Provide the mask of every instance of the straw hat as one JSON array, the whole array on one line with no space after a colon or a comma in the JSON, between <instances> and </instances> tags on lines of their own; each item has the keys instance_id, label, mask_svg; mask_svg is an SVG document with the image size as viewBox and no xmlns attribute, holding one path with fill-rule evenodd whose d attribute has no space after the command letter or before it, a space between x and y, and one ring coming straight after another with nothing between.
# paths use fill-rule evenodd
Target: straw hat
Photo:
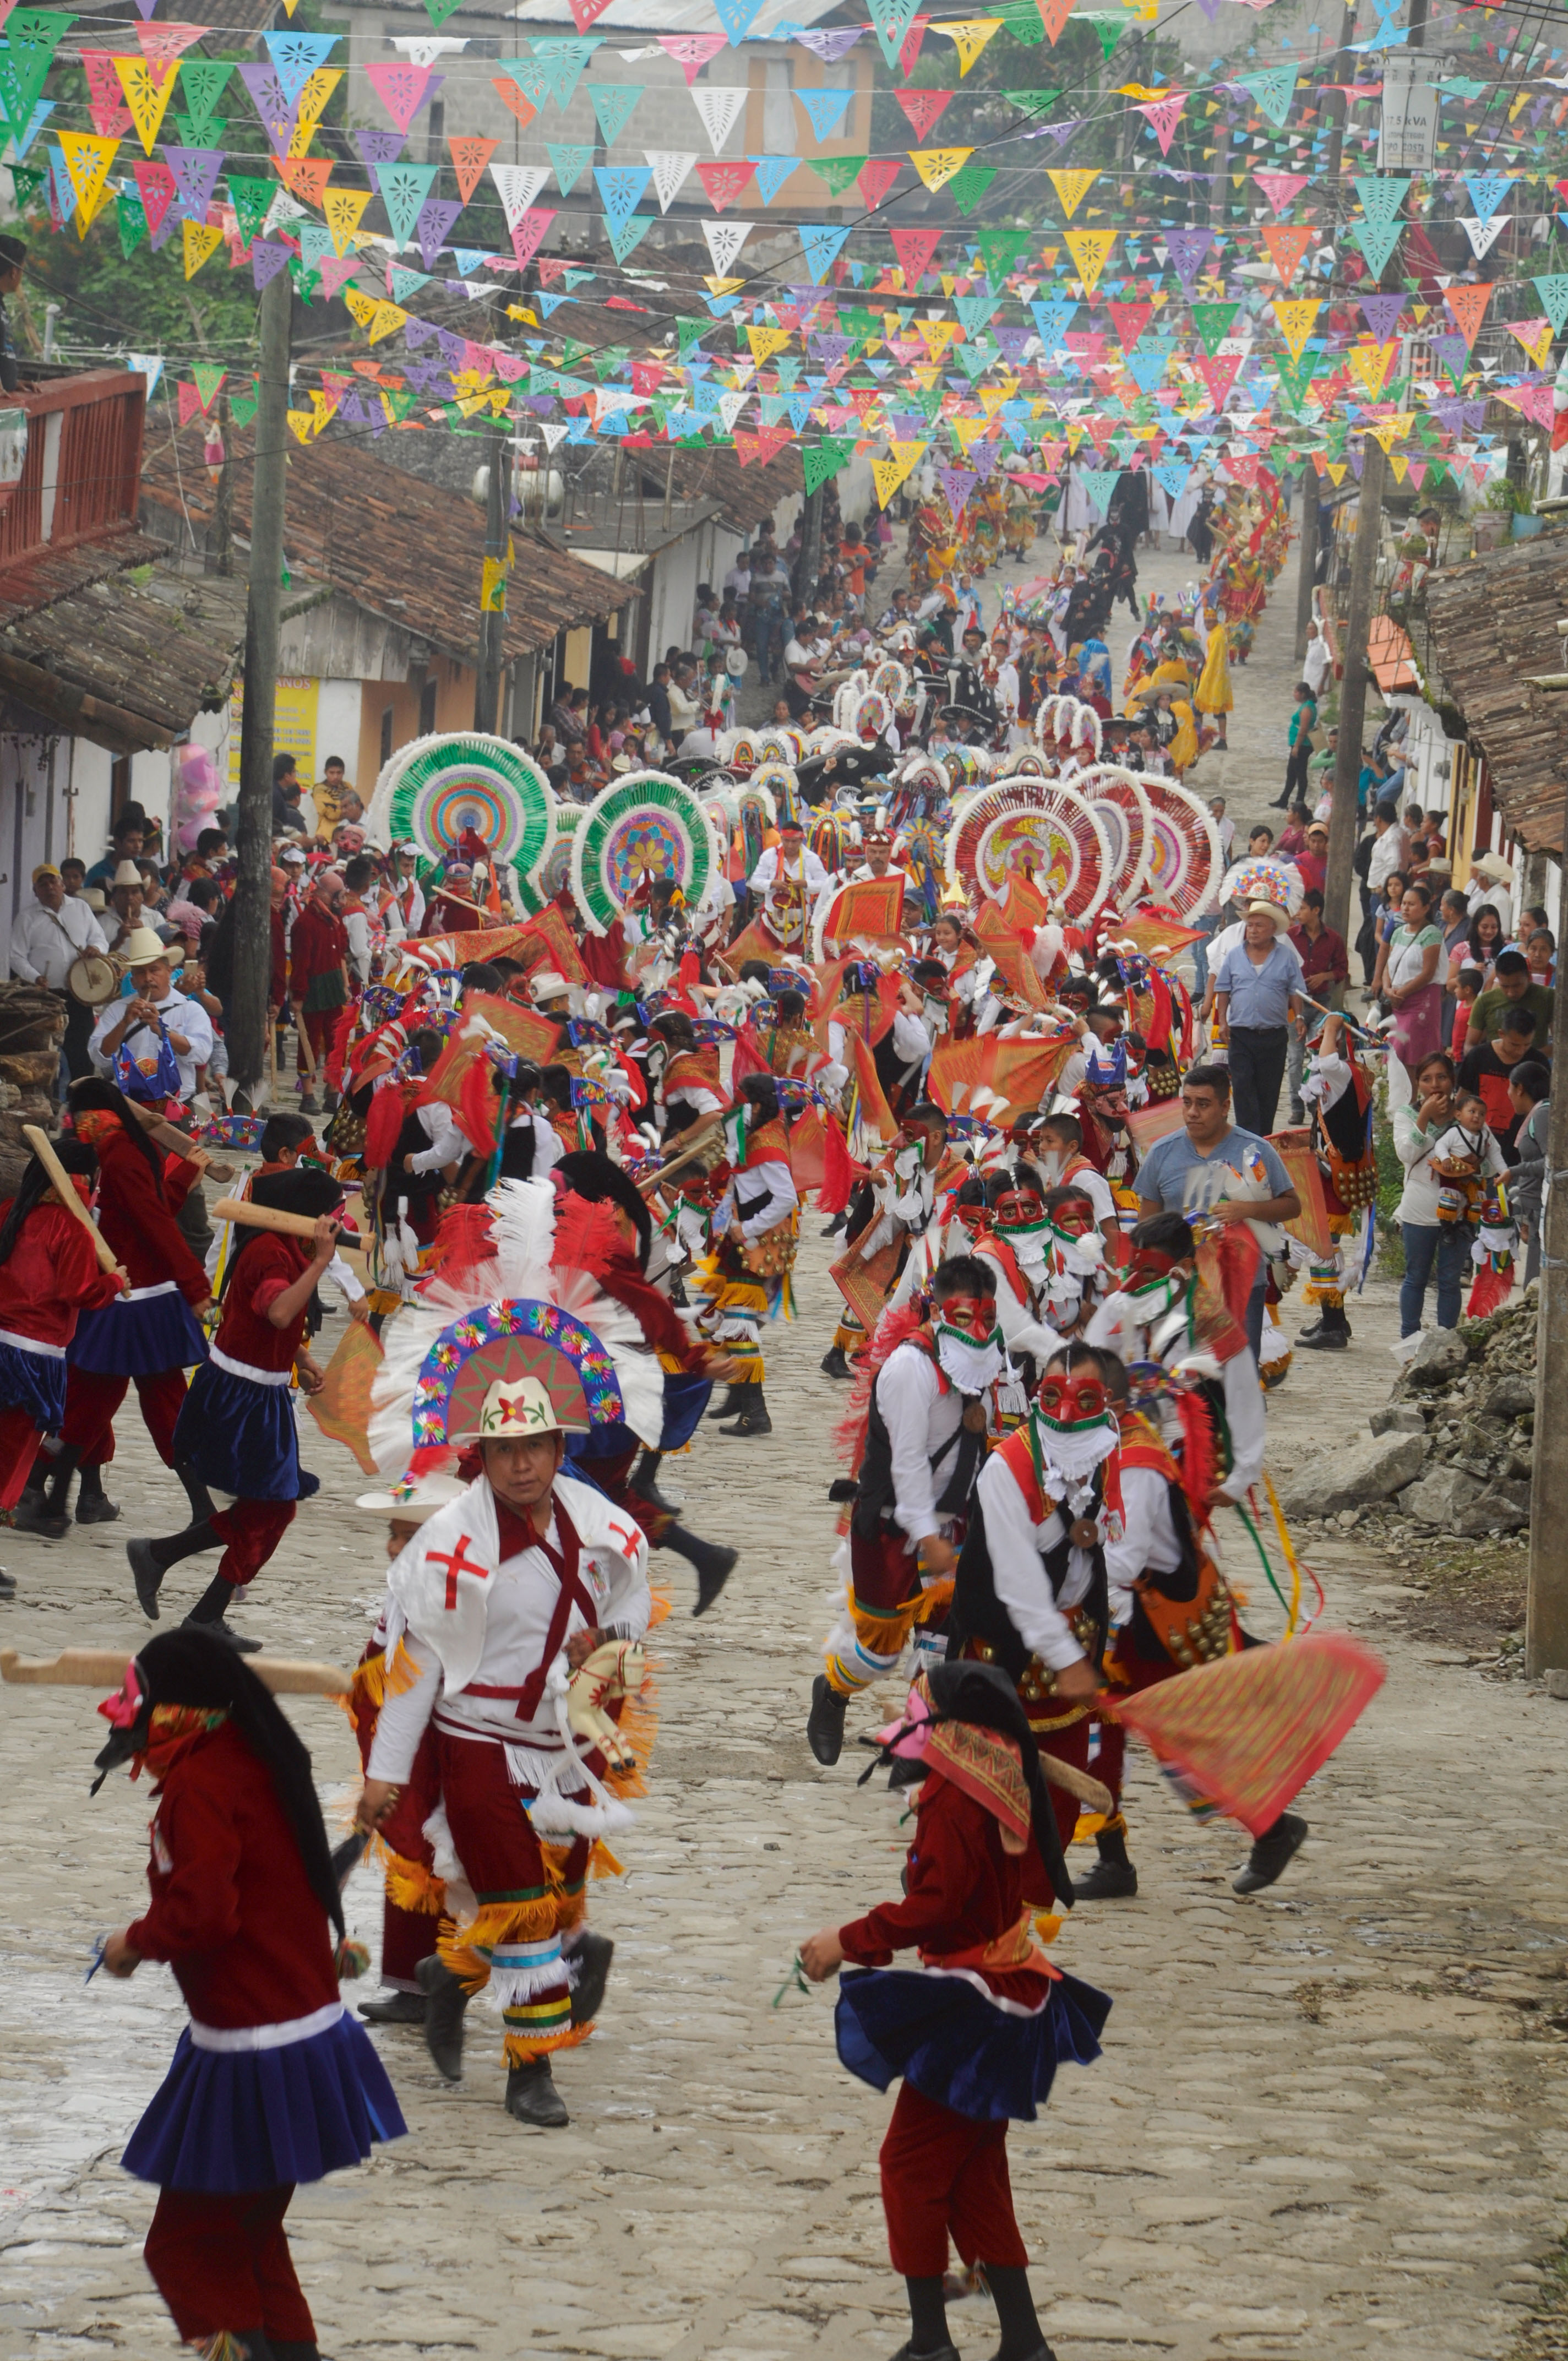
<instances>
[{"instance_id":1,"label":"straw hat","mask_svg":"<svg viewBox=\"0 0 1568 2361\"><path fill-rule=\"evenodd\" d=\"M456 1445L488 1439L505 1440L528 1440L536 1435L574 1431L564 1426L547 1386L538 1377L526 1375L512 1380L498 1379L488 1388L479 1411L477 1430L449 1438Z\"/></svg>"},{"instance_id":2,"label":"straw hat","mask_svg":"<svg viewBox=\"0 0 1568 2361\"><path fill-rule=\"evenodd\" d=\"M145 881L142 872L136 862L127 858L120 861L115 872L112 881L112 887L130 886L144 887Z\"/></svg>"},{"instance_id":3,"label":"straw hat","mask_svg":"<svg viewBox=\"0 0 1568 2361\"><path fill-rule=\"evenodd\" d=\"M1289 914L1277 904L1263 899L1255 899L1247 905L1246 917L1262 916L1268 917L1277 933L1287 930L1290 923Z\"/></svg>"},{"instance_id":4,"label":"straw hat","mask_svg":"<svg viewBox=\"0 0 1568 2361\"><path fill-rule=\"evenodd\" d=\"M1496 854L1489 851L1473 857L1471 864L1472 871L1484 876L1493 883L1511 885L1513 881L1513 865Z\"/></svg>"}]
</instances>

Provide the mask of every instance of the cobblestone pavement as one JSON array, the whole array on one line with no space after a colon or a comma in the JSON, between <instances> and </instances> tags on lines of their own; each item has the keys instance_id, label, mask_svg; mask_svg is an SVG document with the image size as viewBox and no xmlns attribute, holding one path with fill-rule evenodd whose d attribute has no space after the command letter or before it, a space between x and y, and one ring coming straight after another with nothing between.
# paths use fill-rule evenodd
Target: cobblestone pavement
<instances>
[{"instance_id":1,"label":"cobblestone pavement","mask_svg":"<svg viewBox=\"0 0 1568 2361\"><path fill-rule=\"evenodd\" d=\"M1387 1652L1388 1686L1306 1796L1313 1837L1279 1887L1246 1901L1229 1887L1245 1844L1228 1822L1191 1823L1143 1760L1129 1796L1140 1898L1080 1911L1060 1937L1060 1958L1115 1997L1102 2061L1065 2074L1040 2125L1014 2131L1013 2171L1044 2320L1063 2361L1168 2354L1181 2361L1428 2361L1507 2354L1568 2209L1563 2027L1568 2025L1568 1878L1540 1834L1568 1778L1568 1712L1524 1686L1495 1686L1400 1631L1397 1579L1349 1533L1313 1549L1334 1624L1365 1632ZM527 2133L502 2114L499 2025L476 2007L466 2083L440 2085L415 2033L378 2034L413 2136L295 2201L295 2247L328 2354L384 2361L563 2354L637 2361L877 2361L903 2339L902 2290L886 2265L874 2159L888 2105L837 2068L827 1995L779 1992L799 1937L894 1891L901 1848L894 1799L812 1762L802 1722L828 1607L830 1433L842 1396L817 1369L834 1317L826 1247L807 1222L797 1323L768 1335L773 1439L748 1445L708 1433L667 1470L696 1529L740 1543L743 1559L717 1612L696 1624L685 1565L668 1576L676 1612L659 1632L663 1720L652 1795L619 1848L629 1874L595 1891L594 1919L619 1945L601 2029L558 2069L571 2129ZM93 1693L7 1690L0 1701L0 1757L8 1832L0 2057L0 2355L42 2361L172 2353L175 2340L138 2257L152 2195L117 2169L123 2137L163 2071L181 2015L166 1973L81 1982L91 1938L140 1906L147 1799L119 1775L89 1803ZM10 1536L1 1556L20 1583L5 1636L31 1653L142 1638L122 1550L125 1532L165 1530L181 1502L133 1418L112 1475L126 1521L49 1545ZM241 1620L279 1651L352 1661L380 1581L377 1540L355 1521L347 1457L307 1431L306 1457L325 1477ZM1354 1434L1389 1384L1392 1295L1374 1281L1346 1356L1300 1356L1271 1406L1277 1466ZM1246 717L1282 615L1269 618L1242 690L1236 784L1264 800L1276 720ZM346 1808L356 1766L345 1722L323 1703L296 1708L333 1806ZM970 2301L951 2313L966 2357L995 2349L990 2307ZM1231 1533L1224 1551L1262 1631L1277 1629ZM375 1938L379 1900L367 1874L350 1892L357 1931ZM180 1604L207 1577L185 1567L170 1583ZM882 1717L872 1700L851 1714L851 1735Z\"/></svg>"}]
</instances>

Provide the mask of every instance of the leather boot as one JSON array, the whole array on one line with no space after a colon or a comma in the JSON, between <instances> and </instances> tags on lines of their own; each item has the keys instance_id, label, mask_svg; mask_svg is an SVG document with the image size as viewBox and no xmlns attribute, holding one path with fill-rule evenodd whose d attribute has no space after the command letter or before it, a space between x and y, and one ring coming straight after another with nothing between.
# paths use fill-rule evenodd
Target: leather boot
<instances>
[{"instance_id":1,"label":"leather boot","mask_svg":"<svg viewBox=\"0 0 1568 2361\"><path fill-rule=\"evenodd\" d=\"M1315 1332L1298 1335L1297 1344L1311 1350L1341 1350L1348 1348L1352 1339L1352 1332L1343 1305L1323 1307L1321 1318Z\"/></svg>"},{"instance_id":2,"label":"leather boot","mask_svg":"<svg viewBox=\"0 0 1568 2361\"><path fill-rule=\"evenodd\" d=\"M1254 1841L1246 1866L1233 1882L1233 1890L1243 1894L1264 1890L1277 1881L1309 1835L1309 1825L1302 1817L1285 1812Z\"/></svg>"},{"instance_id":3,"label":"leather boot","mask_svg":"<svg viewBox=\"0 0 1568 2361\"><path fill-rule=\"evenodd\" d=\"M844 1348L835 1344L823 1357L819 1365L822 1371L831 1378L839 1380L852 1380L856 1374L847 1359Z\"/></svg>"},{"instance_id":4,"label":"leather boot","mask_svg":"<svg viewBox=\"0 0 1568 2361\"><path fill-rule=\"evenodd\" d=\"M750 1385L729 1384L723 1401L711 1403L704 1414L705 1418L714 1422L740 1415L747 1406L747 1400L753 1389Z\"/></svg>"},{"instance_id":5,"label":"leather boot","mask_svg":"<svg viewBox=\"0 0 1568 2361\"><path fill-rule=\"evenodd\" d=\"M1099 1858L1097 1865L1083 1877L1074 1879L1075 1894L1079 1899L1103 1900L1135 1897L1138 1889L1137 1872L1127 1857L1124 1828L1100 1830L1095 1839Z\"/></svg>"},{"instance_id":6,"label":"leather boot","mask_svg":"<svg viewBox=\"0 0 1568 2361\"><path fill-rule=\"evenodd\" d=\"M697 1576L698 1596L693 1613L698 1617L707 1611L718 1598L739 1559L739 1552L704 1540L674 1523L663 1532L663 1544L686 1558Z\"/></svg>"},{"instance_id":7,"label":"leather boot","mask_svg":"<svg viewBox=\"0 0 1568 2361\"><path fill-rule=\"evenodd\" d=\"M414 1974L428 2001L424 2026L427 2048L441 2075L450 2082L461 2081L465 2014L470 1996L460 1979L434 1953L419 1962Z\"/></svg>"},{"instance_id":8,"label":"leather boot","mask_svg":"<svg viewBox=\"0 0 1568 2361\"><path fill-rule=\"evenodd\" d=\"M588 1929L568 1956L576 1973L571 1992L571 2021L575 2026L591 2024L602 2004L615 1947L609 1938Z\"/></svg>"},{"instance_id":9,"label":"leather boot","mask_svg":"<svg viewBox=\"0 0 1568 2361\"><path fill-rule=\"evenodd\" d=\"M112 1522L119 1518L120 1509L107 1498L104 1489L101 1466L94 1464L82 1465L76 1512L76 1522L82 1526Z\"/></svg>"},{"instance_id":10,"label":"leather boot","mask_svg":"<svg viewBox=\"0 0 1568 2361\"><path fill-rule=\"evenodd\" d=\"M81 1451L76 1447L63 1446L53 1461L45 1493L45 1515L70 1522L69 1501L71 1479L81 1460Z\"/></svg>"},{"instance_id":11,"label":"leather boot","mask_svg":"<svg viewBox=\"0 0 1568 2361\"><path fill-rule=\"evenodd\" d=\"M394 1988L384 1992L376 1999L359 2004L358 2015L368 2023L378 2025L424 2026L429 2004L422 1994L406 1993Z\"/></svg>"},{"instance_id":12,"label":"leather boot","mask_svg":"<svg viewBox=\"0 0 1568 2361\"><path fill-rule=\"evenodd\" d=\"M546 2055L509 2070L505 2100L506 2110L518 2121L546 2128L565 2127L569 2122L568 2113L554 2082L550 2060Z\"/></svg>"},{"instance_id":13,"label":"leather boot","mask_svg":"<svg viewBox=\"0 0 1568 2361\"><path fill-rule=\"evenodd\" d=\"M766 1407L763 1386L759 1382L737 1389L744 1398L739 1406L740 1414L733 1425L721 1427L719 1431L729 1438L750 1439L770 1436L773 1429Z\"/></svg>"},{"instance_id":14,"label":"leather boot","mask_svg":"<svg viewBox=\"0 0 1568 2361\"><path fill-rule=\"evenodd\" d=\"M818 1674L814 1680L806 1730L808 1743L816 1761L829 1768L840 1758L849 1697L832 1687L825 1674Z\"/></svg>"}]
</instances>

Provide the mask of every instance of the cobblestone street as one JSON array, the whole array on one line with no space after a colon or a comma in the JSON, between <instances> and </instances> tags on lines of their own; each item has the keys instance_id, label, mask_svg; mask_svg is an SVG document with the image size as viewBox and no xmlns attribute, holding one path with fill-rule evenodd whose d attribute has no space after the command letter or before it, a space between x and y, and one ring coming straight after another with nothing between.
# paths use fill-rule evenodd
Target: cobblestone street
<instances>
[{"instance_id":1,"label":"cobblestone street","mask_svg":"<svg viewBox=\"0 0 1568 2361\"><path fill-rule=\"evenodd\" d=\"M1115 1999L1100 2064L1064 2074L1039 2125L1014 2128L1010 2160L1042 2319L1062 2361L1168 2354L1176 2361L1472 2361L1509 2353L1568 2214L1568 1872L1548 1836L1568 1791L1568 1708L1405 1635L1398 1576L1352 1532L1307 1546L1328 1595L1327 1619L1385 1651L1388 1685L1303 1799L1313 1835L1279 1885L1252 1900L1230 1890L1246 1840L1229 1821L1193 1822L1141 1756L1128 1801L1139 1898L1080 1909L1059 1937L1059 1959ZM743 1552L718 1610L696 1623L685 1565L656 1559L675 1610L656 1635L662 1720L650 1797L616 1847L628 1875L594 1888L593 1920L618 1946L600 2030L558 2065L570 2130L530 2133L502 2113L499 2018L475 2006L464 2085L442 2085L415 2030L376 2035L411 2129L367 2169L301 2192L290 2225L325 2354L381 2361L556 2354L650 2361L882 2361L908 2333L902 2287L888 2268L875 2162L888 2104L837 2067L828 1993L784 1989L797 1940L896 1890L899 1803L857 1779L856 1750L824 1773L805 1745L805 1708L829 1611L831 1433L843 1396L817 1369L837 1308L817 1216L806 1221L795 1323L767 1334L772 1440L740 1444L707 1432L663 1473L693 1527ZM4 2039L0 2047L0 2356L49 2361L87 2354L142 2361L177 2349L139 2256L154 2192L119 2171L122 2142L162 2073L184 2015L165 1970L82 1984L92 1939L141 1907L148 1800L119 1773L90 1803L96 1691L40 1688L0 1696L0 1770L7 1807ZM32 1655L75 1644L133 1648L146 1634L123 1554L126 1535L170 1530L182 1503L132 1412L107 1477L124 1520L51 1545L7 1533L0 1559L19 1582L3 1637ZM304 1458L323 1478L239 1620L274 1653L352 1663L381 1586L378 1528L352 1510L357 1471L302 1420ZM1355 1344L1345 1355L1299 1356L1270 1407L1272 1471L1359 1436L1392 1380L1393 1289L1377 1279L1351 1308ZM1280 581L1237 689L1231 752L1194 774L1245 822L1277 792L1290 683L1294 570ZM348 1724L327 1704L291 1708L345 1821L357 1774ZM1278 1621L1228 1517L1224 1558L1265 1637ZM994 2351L992 2307L971 2301L950 2312L965 2361ZM350 1890L354 1932L379 1933L378 1881L361 1872ZM1178 588L1192 561L1142 554L1142 588ZM177 1611L212 1573L194 1560L170 1578ZM850 1737L884 1718L874 1699L850 1710Z\"/></svg>"}]
</instances>

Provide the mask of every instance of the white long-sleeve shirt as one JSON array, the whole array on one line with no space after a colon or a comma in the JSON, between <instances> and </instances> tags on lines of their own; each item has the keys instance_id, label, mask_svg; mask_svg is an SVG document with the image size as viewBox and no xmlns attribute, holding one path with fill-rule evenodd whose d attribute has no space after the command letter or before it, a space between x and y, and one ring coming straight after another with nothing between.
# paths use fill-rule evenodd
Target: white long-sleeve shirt
<instances>
[{"instance_id":1,"label":"white long-sleeve shirt","mask_svg":"<svg viewBox=\"0 0 1568 2361\"><path fill-rule=\"evenodd\" d=\"M36 900L19 908L13 921L10 938L10 969L13 976L27 983L41 983L55 991L64 991L71 965L86 951L105 952L109 947L93 912L83 900L67 896L57 913Z\"/></svg>"},{"instance_id":2,"label":"white long-sleeve shirt","mask_svg":"<svg viewBox=\"0 0 1568 2361\"><path fill-rule=\"evenodd\" d=\"M911 1341L895 1347L875 1379L875 1402L888 1433L894 1492L893 1513L912 1545L942 1532L946 1520L938 1514L936 1498L952 1473L956 1458L954 1444L962 1418L965 1400L955 1386L944 1386L931 1354ZM933 1475L932 1459L945 1453L941 1466Z\"/></svg>"},{"instance_id":3,"label":"white long-sleeve shirt","mask_svg":"<svg viewBox=\"0 0 1568 2361\"><path fill-rule=\"evenodd\" d=\"M560 1589L559 1577L542 1550L535 1545L500 1562L486 1590L483 1648L471 1683L449 1695L435 1642L411 1619L402 1632L403 1643L419 1670L416 1684L384 1701L367 1769L369 1777L406 1783L422 1734L433 1716L437 1727L455 1738L502 1743L523 1752L518 1769L538 1771L524 1783L537 1786L550 1759L562 1753L562 1742L552 1703L543 1697L532 1719L519 1719L517 1697L477 1695L476 1689L521 1691L543 1660ZM645 1546L638 1548L632 1566L617 1555L598 1554L585 1531L578 1576L595 1608L595 1623L634 1639L646 1631L652 1609ZM582 1532L587 1488L565 1478L570 1512ZM560 1644L591 1626L575 1602L568 1613ZM560 1554L559 1522L554 1512L545 1539ZM432 1545L428 1526L409 1548L420 1552ZM399 1563L389 1571L396 1600ZM531 1767L529 1754L542 1759Z\"/></svg>"},{"instance_id":4,"label":"white long-sleeve shirt","mask_svg":"<svg viewBox=\"0 0 1568 2361\"><path fill-rule=\"evenodd\" d=\"M460 1129L450 1107L441 1101L433 1101L416 1110L417 1119L431 1143L427 1148L414 1152L408 1161L413 1173L427 1173L465 1159L470 1147L466 1137Z\"/></svg>"},{"instance_id":5,"label":"white long-sleeve shirt","mask_svg":"<svg viewBox=\"0 0 1568 2361\"><path fill-rule=\"evenodd\" d=\"M1081 1660L1083 1653L1070 1629L1066 1611L1086 1598L1092 1576L1092 1552L1071 1548L1060 1595L1055 1595L1041 1554L1053 1551L1068 1539L1068 1526L1055 1508L1043 1523L1036 1524L1030 1507L1000 1452L988 1458L977 1484L976 1498L982 1515L995 1594L1024 1645L1050 1670L1058 1672Z\"/></svg>"},{"instance_id":6,"label":"white long-sleeve shirt","mask_svg":"<svg viewBox=\"0 0 1568 2361\"><path fill-rule=\"evenodd\" d=\"M1133 1612L1133 1585L1144 1572L1172 1573L1182 1563L1182 1550L1170 1507L1170 1482L1155 1469L1124 1465L1120 1471L1124 1527L1120 1540L1107 1539L1104 1550L1112 1624L1124 1625Z\"/></svg>"},{"instance_id":7,"label":"white long-sleeve shirt","mask_svg":"<svg viewBox=\"0 0 1568 2361\"><path fill-rule=\"evenodd\" d=\"M157 1005L166 1031L179 1034L188 1044L185 1054L174 1051L181 1101L189 1101L194 1093L197 1068L205 1064L212 1056L214 1038L212 1023L201 1003L170 991ZM103 1047L104 1037L119 1024L125 1014L125 1002L116 996L100 1011L89 1049L94 1069L104 1076L112 1076L114 1059ZM144 1024L129 1027L120 1046L137 1060L157 1058L160 1046L159 1034Z\"/></svg>"},{"instance_id":8,"label":"white long-sleeve shirt","mask_svg":"<svg viewBox=\"0 0 1568 2361\"><path fill-rule=\"evenodd\" d=\"M723 1235L735 1221L735 1191L739 1181L744 1202L752 1206L760 1190L766 1191L761 1205L740 1219L740 1233L750 1245L784 1221L798 1206L799 1200L790 1166L781 1159L769 1159L748 1168L733 1179L714 1217L715 1237Z\"/></svg>"},{"instance_id":9,"label":"white long-sleeve shirt","mask_svg":"<svg viewBox=\"0 0 1568 2361\"><path fill-rule=\"evenodd\" d=\"M998 1320L1011 1358L1027 1353L1041 1366L1065 1348L1065 1341L1053 1328L1036 1317L1032 1303L1023 1302L1014 1291L1006 1270L996 1258L979 1248L979 1257L996 1272L996 1297Z\"/></svg>"}]
</instances>

